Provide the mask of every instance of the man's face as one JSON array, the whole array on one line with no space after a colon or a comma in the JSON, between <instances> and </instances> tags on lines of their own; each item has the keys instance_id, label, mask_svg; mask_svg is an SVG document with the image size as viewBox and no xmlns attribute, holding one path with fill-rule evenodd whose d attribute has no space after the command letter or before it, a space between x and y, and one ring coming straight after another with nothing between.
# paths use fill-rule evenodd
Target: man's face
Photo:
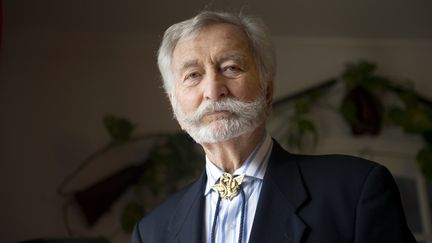
<instances>
[{"instance_id":1,"label":"man's face","mask_svg":"<svg viewBox=\"0 0 432 243\"><path fill-rule=\"evenodd\" d=\"M199 143L224 141L240 135L245 132L255 129L265 120L266 94L263 90L254 58L245 34L236 27L228 24L215 24L203 28L198 34L188 38L181 39L177 44L173 52L172 63L173 74L175 82L173 92L170 96L176 116L181 126Z\"/></svg>"}]
</instances>

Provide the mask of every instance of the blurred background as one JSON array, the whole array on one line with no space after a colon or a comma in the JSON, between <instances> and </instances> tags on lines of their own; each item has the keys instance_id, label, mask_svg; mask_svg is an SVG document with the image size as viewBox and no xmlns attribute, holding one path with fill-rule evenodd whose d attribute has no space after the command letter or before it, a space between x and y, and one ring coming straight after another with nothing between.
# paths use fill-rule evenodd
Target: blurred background
<instances>
[{"instance_id":1,"label":"blurred background","mask_svg":"<svg viewBox=\"0 0 432 243\"><path fill-rule=\"evenodd\" d=\"M123 1L99 0L2 0L0 67L0 242L18 242L38 239L87 238L102 238L114 242L129 242L130 227L124 227L125 213L124 208L136 192L128 185L135 183L136 172L151 153L148 148L174 140L183 145L187 139L177 134L179 127L172 117L169 104L162 90L156 63L156 53L164 30L172 24L190 17L202 9L233 11L240 11L261 17L270 28L277 51L278 70L275 82L275 99L277 103L269 129L277 137L281 130L292 131L287 123L294 115L307 115L307 125L301 129L312 136L312 147L310 139L301 144L302 136L284 143L297 151L309 153L347 153L381 161L398 177L411 227L422 242L432 242L429 209L427 169L419 170L418 152L428 144L424 131L431 131L428 100L432 98L432 1L382 0L346 1L342 0L312 1L289 0L211 1L196 0L174 1L161 0L157 1L133 0ZM367 77L385 77L384 84L413 91L415 101L419 100L427 114L424 129L416 132L411 131L399 120L370 134L353 136L353 129L340 112L340 104L347 96L346 80L350 78L349 70ZM104 203L100 195L76 194L126 167L135 165L116 178L124 183L114 191L119 195L109 199L104 212L92 217L89 213L89 202L98 205ZM389 95L385 101L407 108L407 103ZM318 99L309 100L310 88L323 94ZM304 109L299 108L299 97L308 100ZM136 136L124 146L123 135L128 138ZM148 134L156 134L149 143ZM383 92L381 86L377 98ZM185 183L179 179L176 184ZM135 210L141 213L142 207Z\"/></svg>"}]
</instances>

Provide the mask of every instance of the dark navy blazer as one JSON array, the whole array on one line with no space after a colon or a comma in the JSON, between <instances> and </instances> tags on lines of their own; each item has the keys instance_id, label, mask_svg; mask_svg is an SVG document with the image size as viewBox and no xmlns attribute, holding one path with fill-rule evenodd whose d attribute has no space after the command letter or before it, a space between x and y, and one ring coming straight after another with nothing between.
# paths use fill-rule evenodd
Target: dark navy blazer
<instances>
[{"instance_id":1,"label":"dark navy blazer","mask_svg":"<svg viewBox=\"0 0 432 243\"><path fill-rule=\"evenodd\" d=\"M340 155L312 156L290 154L281 148L275 141L269 162L256 211L249 243L276 243L280 242L299 243L407 243L416 242L407 226L398 189L392 176L386 168L376 163L355 157ZM190 243L202 242L204 221L203 213L204 209L204 190L206 183L205 171L198 180L179 192L170 197L167 201L145 217L136 225L132 238L132 243L173 243L177 242Z\"/></svg>"}]
</instances>

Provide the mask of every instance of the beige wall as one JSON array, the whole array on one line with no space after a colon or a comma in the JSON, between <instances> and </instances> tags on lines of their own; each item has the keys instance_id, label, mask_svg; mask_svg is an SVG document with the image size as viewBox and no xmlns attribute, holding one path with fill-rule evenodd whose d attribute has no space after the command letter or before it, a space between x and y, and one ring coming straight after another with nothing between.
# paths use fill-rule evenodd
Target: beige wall
<instances>
[{"instance_id":1,"label":"beige wall","mask_svg":"<svg viewBox=\"0 0 432 243\"><path fill-rule=\"evenodd\" d=\"M276 80L276 97L285 93L299 90L313 83L318 83L332 77L338 77L343 70L346 63L361 60L368 60L378 64L378 73L403 82L410 80L421 93L432 99L432 72L430 72L432 65L432 39L385 39L371 38L367 39L355 38L318 38L290 37L278 36L273 39L277 47L278 73Z\"/></svg>"}]
</instances>

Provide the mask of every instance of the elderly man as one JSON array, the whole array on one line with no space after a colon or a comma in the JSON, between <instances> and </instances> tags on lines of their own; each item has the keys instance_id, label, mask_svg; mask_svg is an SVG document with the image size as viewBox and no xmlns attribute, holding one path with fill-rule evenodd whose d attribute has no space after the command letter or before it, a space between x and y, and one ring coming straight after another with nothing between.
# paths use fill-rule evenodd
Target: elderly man
<instances>
[{"instance_id":1,"label":"elderly man","mask_svg":"<svg viewBox=\"0 0 432 243\"><path fill-rule=\"evenodd\" d=\"M193 18L173 25L165 33L158 55L158 62L165 88L179 124L205 151L205 170L197 181L174 195L138 223L133 234L133 242L183 242L187 243L200 242L261 242L324 243L353 242L357 243L390 242L416 242L407 226L401 204L399 192L391 175L384 167L372 162L348 156L307 156L290 154L282 149L266 132L265 123L271 108L273 81L275 70L274 52L265 28L257 19L229 14L205 11Z\"/></svg>"}]
</instances>

